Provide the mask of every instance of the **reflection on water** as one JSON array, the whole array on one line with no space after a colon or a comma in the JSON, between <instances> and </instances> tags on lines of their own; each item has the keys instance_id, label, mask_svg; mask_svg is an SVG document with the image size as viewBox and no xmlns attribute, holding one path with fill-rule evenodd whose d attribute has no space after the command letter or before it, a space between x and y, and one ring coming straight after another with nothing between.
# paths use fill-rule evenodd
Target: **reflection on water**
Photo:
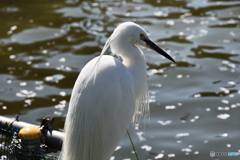
<instances>
[{"instance_id":1,"label":"reflection on water","mask_svg":"<svg viewBox=\"0 0 240 160\"><path fill-rule=\"evenodd\" d=\"M240 132L239 128L240 112L240 48L239 44L240 40L240 12L239 8L240 2L235 0L219 1L201 0L143 1L139 0L114 2L106 1L81 1L68 0L64 1L32 1L27 3L7 1L1 2L0 10L2 23L0 33L0 111L0 115L11 116L21 112L20 120L38 124L42 117L55 116L55 128L62 130L73 85L80 71L87 62L99 54L103 45L115 27L120 23L126 21L134 21L145 28L152 40L168 52L176 60L176 64L171 63L159 55L144 49L147 64L151 113L150 124L146 123L145 132L142 126L135 133L132 126L129 130L140 159L167 159L168 156L179 159L209 159L209 151L228 151L235 152L240 150ZM127 158L135 159L127 136L125 136L110 159L122 159L122 154ZM215 157L219 159L224 159L227 157Z\"/></svg>"}]
</instances>

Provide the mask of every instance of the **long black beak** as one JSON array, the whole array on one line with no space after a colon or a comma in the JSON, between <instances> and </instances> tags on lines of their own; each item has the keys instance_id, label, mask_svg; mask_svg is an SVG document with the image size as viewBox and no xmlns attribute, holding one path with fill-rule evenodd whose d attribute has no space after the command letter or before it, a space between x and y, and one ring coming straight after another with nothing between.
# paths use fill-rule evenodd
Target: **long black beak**
<instances>
[{"instance_id":1,"label":"long black beak","mask_svg":"<svg viewBox=\"0 0 240 160\"><path fill-rule=\"evenodd\" d=\"M146 43L148 48L149 48L155 51L168 59L175 63L174 59L163 50L150 40L148 39L144 39L144 40Z\"/></svg>"}]
</instances>

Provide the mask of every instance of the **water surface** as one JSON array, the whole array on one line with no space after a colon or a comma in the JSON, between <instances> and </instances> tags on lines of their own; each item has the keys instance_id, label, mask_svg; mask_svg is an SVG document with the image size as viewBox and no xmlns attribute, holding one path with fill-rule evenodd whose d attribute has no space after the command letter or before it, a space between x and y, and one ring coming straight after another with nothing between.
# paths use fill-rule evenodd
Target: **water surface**
<instances>
[{"instance_id":1,"label":"water surface","mask_svg":"<svg viewBox=\"0 0 240 160\"><path fill-rule=\"evenodd\" d=\"M148 81L150 99L151 119L145 123L145 131L143 123L138 131L134 131L133 127L128 128L131 135L140 159L166 159L170 155L174 159L192 159L196 160L209 159L226 159L235 160L237 157L210 157L210 151L221 152L235 152L240 150L240 40L240 2L236 0L193 0L145 1L141 0L123 1L80 1L76 0L56 1L0 1L0 16L1 20L0 41L0 115L11 117L21 112L20 120L32 123L39 124L42 117L56 117L54 127L62 132L72 88L79 73L85 64L93 58L99 55L104 44L107 39L118 24L127 21L132 21L137 23L147 30L151 39L169 53L176 60L175 64L152 51L143 49L147 61ZM126 158L135 159L129 139L125 136L110 159L122 159L122 153Z\"/></svg>"}]
</instances>

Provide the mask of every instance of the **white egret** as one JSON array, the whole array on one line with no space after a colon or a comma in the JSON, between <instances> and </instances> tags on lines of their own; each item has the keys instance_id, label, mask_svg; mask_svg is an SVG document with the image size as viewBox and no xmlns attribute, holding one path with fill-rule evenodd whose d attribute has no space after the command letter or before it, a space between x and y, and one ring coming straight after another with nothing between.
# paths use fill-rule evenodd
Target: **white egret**
<instances>
[{"instance_id":1,"label":"white egret","mask_svg":"<svg viewBox=\"0 0 240 160\"><path fill-rule=\"evenodd\" d=\"M170 56L151 41L150 41L146 32L142 27L132 22L125 22L118 26L107 41L100 56L95 58L85 65L78 77L73 88L68 111L65 123L65 136L60 157L63 160L105 160L109 158L123 137L132 120L134 123L139 123L140 116L149 111L147 83L146 64L144 54L137 46L142 46L152 49L174 62L174 61ZM123 63L110 55L103 55L109 46L114 54L122 57Z\"/></svg>"}]
</instances>

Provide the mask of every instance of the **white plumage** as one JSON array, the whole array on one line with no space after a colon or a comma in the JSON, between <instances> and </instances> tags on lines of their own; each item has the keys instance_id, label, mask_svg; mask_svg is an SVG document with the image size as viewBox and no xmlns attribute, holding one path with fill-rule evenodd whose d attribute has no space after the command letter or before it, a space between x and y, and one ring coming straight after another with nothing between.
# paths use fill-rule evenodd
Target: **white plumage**
<instances>
[{"instance_id":1,"label":"white plumage","mask_svg":"<svg viewBox=\"0 0 240 160\"><path fill-rule=\"evenodd\" d=\"M131 122L139 123L140 117L149 112L148 98L147 83L146 64L144 54L137 46L144 46L152 49L163 55L173 61L175 61L162 50L149 40L146 32L143 28L136 24L131 22L126 22L119 25L114 31L106 43L100 56L93 59L83 68L76 81L73 89L65 124L65 137L60 158L63 160L105 160L109 158L121 140L125 133ZM120 61L111 56L103 55L109 46L110 46L113 53L122 57L123 62Z\"/></svg>"}]
</instances>

